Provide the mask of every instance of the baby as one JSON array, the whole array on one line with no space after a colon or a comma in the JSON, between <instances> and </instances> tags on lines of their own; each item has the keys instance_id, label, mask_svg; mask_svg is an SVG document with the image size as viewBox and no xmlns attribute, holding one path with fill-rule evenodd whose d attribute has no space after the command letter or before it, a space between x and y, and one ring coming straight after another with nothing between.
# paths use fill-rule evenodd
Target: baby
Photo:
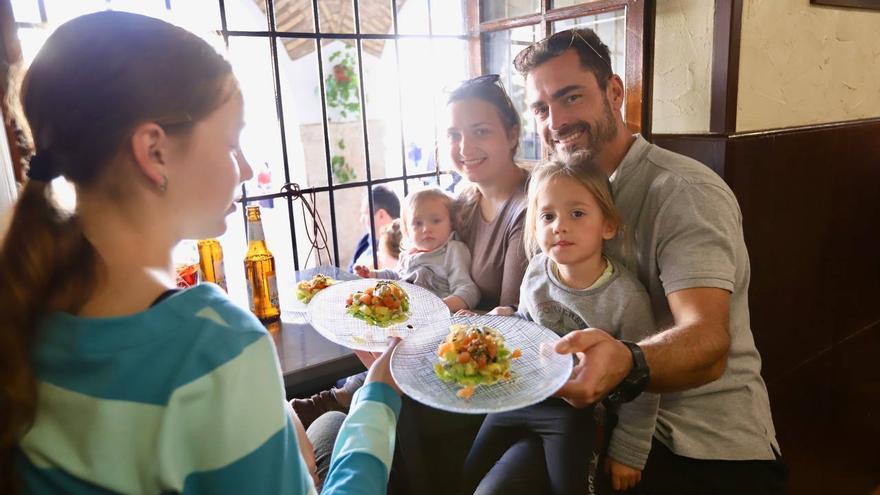
<instances>
[{"instance_id":1,"label":"baby","mask_svg":"<svg viewBox=\"0 0 880 495\"><path fill-rule=\"evenodd\" d=\"M454 238L453 202L451 197L439 189L431 188L412 193L406 197L402 215L402 231L408 249L402 250L396 270L373 270L363 265L357 265L354 270L361 278L382 278L402 280L422 287L439 296L454 314L457 310L474 308L480 300L480 291L469 275L471 259L467 246Z\"/></svg>"}]
</instances>

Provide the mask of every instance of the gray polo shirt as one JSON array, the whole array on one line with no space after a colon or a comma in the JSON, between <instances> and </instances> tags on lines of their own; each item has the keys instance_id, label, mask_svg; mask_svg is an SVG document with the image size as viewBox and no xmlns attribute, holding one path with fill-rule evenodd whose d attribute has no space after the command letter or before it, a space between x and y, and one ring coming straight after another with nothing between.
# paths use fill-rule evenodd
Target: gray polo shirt
<instances>
[{"instance_id":1,"label":"gray polo shirt","mask_svg":"<svg viewBox=\"0 0 880 495\"><path fill-rule=\"evenodd\" d=\"M638 341L655 332L648 295L633 274L619 266L614 266L610 277L585 289L573 289L563 284L551 268L553 262L540 252L533 257L526 271L520 290L519 316L536 322L560 335L576 330L593 327L603 329L619 339ZM659 399L657 394L643 393L635 400L621 406L618 412L619 421L612 433L609 448L609 455L617 461L638 469L643 469L651 447Z\"/></svg>"},{"instance_id":2,"label":"gray polo shirt","mask_svg":"<svg viewBox=\"0 0 880 495\"><path fill-rule=\"evenodd\" d=\"M750 265L742 229L742 216L735 196L723 180L706 166L694 160L650 144L639 135L613 175L612 191L626 227L624 233L608 244L608 252L634 272L648 290L658 328L667 328L674 322L665 296L678 290L703 287L720 288L730 292L730 346L726 369L719 379L691 390L661 395L655 437L677 454L700 459L738 460L774 459L774 449L778 450L766 386L760 374L761 362L750 327L748 300Z\"/></svg>"}]
</instances>

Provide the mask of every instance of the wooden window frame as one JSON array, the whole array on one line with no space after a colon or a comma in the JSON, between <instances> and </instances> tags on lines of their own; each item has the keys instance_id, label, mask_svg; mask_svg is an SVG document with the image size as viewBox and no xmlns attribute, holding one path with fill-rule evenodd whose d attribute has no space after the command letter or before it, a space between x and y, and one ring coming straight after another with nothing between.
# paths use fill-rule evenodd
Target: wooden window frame
<instances>
[{"instance_id":1,"label":"wooden window frame","mask_svg":"<svg viewBox=\"0 0 880 495\"><path fill-rule=\"evenodd\" d=\"M482 22L471 22L471 60L479 69L483 69L479 41L482 34L538 24L540 37L545 38L551 31L551 23L562 20L626 9L625 94L625 120L628 127L633 133L640 133L649 138L651 133L651 115L653 60L654 4L643 0L598 0L586 1L577 5L551 9L552 0L541 0L541 11L533 14ZM479 0L468 0L470 18L480 20ZM475 70L474 75L479 74L483 70Z\"/></svg>"}]
</instances>

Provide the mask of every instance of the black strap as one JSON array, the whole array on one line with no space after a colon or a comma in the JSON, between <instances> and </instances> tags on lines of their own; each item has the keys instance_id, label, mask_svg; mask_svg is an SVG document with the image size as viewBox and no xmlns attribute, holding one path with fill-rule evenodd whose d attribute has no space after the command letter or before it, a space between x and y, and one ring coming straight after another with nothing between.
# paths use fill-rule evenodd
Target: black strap
<instances>
[{"instance_id":1,"label":"black strap","mask_svg":"<svg viewBox=\"0 0 880 495\"><path fill-rule=\"evenodd\" d=\"M165 291L156 298L150 306L151 307L155 306L174 294L180 291L180 289L170 289Z\"/></svg>"}]
</instances>

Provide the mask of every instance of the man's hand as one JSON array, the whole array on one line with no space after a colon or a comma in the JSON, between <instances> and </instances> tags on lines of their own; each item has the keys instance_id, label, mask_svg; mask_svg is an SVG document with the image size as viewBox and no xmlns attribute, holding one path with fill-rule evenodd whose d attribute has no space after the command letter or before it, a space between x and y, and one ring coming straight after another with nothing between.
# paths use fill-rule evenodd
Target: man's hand
<instances>
[{"instance_id":1,"label":"man's hand","mask_svg":"<svg viewBox=\"0 0 880 495\"><path fill-rule=\"evenodd\" d=\"M402 394L401 390L394 380L390 370L390 361L391 355L394 349L401 341L399 337L395 337L390 340L388 348L382 353L374 353L366 351L354 350L357 356L369 371L365 383L378 382L386 383L393 388L398 395Z\"/></svg>"},{"instance_id":2,"label":"man's hand","mask_svg":"<svg viewBox=\"0 0 880 495\"><path fill-rule=\"evenodd\" d=\"M633 488L640 482L642 472L639 470L618 462L609 457L605 463L605 471L610 477L612 482L612 486L615 491L627 490Z\"/></svg>"},{"instance_id":3,"label":"man's hand","mask_svg":"<svg viewBox=\"0 0 880 495\"><path fill-rule=\"evenodd\" d=\"M599 401L623 380L630 372L633 364L631 351L623 344L603 330L592 328L569 333L556 344L556 352L563 354L577 354L580 363L575 366L571 378L553 395L561 397L575 407L581 408Z\"/></svg>"}]
</instances>

